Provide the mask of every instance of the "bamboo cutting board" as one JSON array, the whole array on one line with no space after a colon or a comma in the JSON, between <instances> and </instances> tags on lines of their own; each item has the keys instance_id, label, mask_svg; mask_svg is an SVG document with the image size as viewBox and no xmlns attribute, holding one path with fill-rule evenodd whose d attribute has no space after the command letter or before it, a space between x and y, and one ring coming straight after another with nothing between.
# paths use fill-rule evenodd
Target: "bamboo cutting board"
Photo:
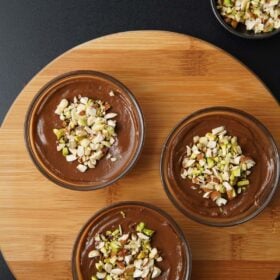
<instances>
[{"instance_id":1,"label":"bamboo cutting board","mask_svg":"<svg viewBox=\"0 0 280 280\"><path fill-rule=\"evenodd\" d=\"M165 194L159 177L159 163L162 144L173 126L186 115L201 108L218 105L232 106L253 114L269 128L279 145L280 137L280 108L267 89L246 67L225 52L203 41L187 36L168 32L154 31L138 31L121 33L100 38L78 46L62 55L49 64L32 79L22 91L9 112L0 130L0 246L12 270L18 279L71 279L71 251L76 235L84 223L99 209L113 202L129 200L141 200L157 205L172 215L183 229L192 249L193 259L193 268L192 279L275 279L280 270L280 191L276 194L271 204L255 219L245 224L229 228L217 228L204 226L190 220L177 211ZM71 191L60 187L47 180L35 167L31 161L26 150L23 135L24 118L28 107L36 92L49 80L60 74L77 69L90 69L104 72L114 76L130 88L137 98L143 110L146 123L146 139L144 149L138 163L128 175L114 185L101 190L86 192Z\"/></svg>"}]
</instances>

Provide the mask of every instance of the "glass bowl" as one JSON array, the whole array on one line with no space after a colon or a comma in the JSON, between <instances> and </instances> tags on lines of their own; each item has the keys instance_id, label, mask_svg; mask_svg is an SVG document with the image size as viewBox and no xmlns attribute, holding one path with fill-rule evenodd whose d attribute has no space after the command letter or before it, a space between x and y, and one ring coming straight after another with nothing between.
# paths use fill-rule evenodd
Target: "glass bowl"
<instances>
[{"instance_id":1,"label":"glass bowl","mask_svg":"<svg viewBox=\"0 0 280 280\"><path fill-rule=\"evenodd\" d=\"M112 184L127 174L135 164L141 152L144 141L144 122L142 113L138 103L130 90L114 78L106 74L94 71L86 70L80 70L61 75L47 83L38 93L33 100L27 113L25 124L25 138L28 151L37 168L49 179L59 185L74 190L95 190ZM95 168L89 169L83 173L77 170L76 165L76 161L72 163L67 162L63 156L56 149L56 138L53 132L53 128L60 127L62 122L54 112L61 99L65 98L70 100L79 95L89 97L93 99L100 99L105 102L108 102L112 107L112 111L118 114L116 118L117 122L117 140L109 150L120 155L118 160L114 162L103 158L98 162ZM114 93L114 97L108 94L112 89Z\"/></svg>"},{"instance_id":2,"label":"glass bowl","mask_svg":"<svg viewBox=\"0 0 280 280\"><path fill-rule=\"evenodd\" d=\"M243 223L251 219L260 213L268 204L271 200L279 184L279 172L280 168L279 157L279 152L272 136L266 127L259 121L249 114L233 108L223 107L212 107L197 111L187 117L177 124L168 137L162 149L160 169L162 182L165 190L169 198L176 207L184 214L194 220L201 223L213 226L230 226ZM224 125L229 135L236 136L244 154L250 155L257 163L252 169L252 173L249 177L250 183L246 191L240 194L220 209L216 204L209 199L203 198L199 191L192 188L193 184L190 179L183 179L180 177L182 160L187 145L191 145L194 135L203 136L213 128Z\"/></svg>"},{"instance_id":3,"label":"glass bowl","mask_svg":"<svg viewBox=\"0 0 280 280\"><path fill-rule=\"evenodd\" d=\"M176 279L185 280L190 279L191 273L191 254L189 246L182 231L171 217L161 209L149 204L141 202L130 201L113 204L100 210L92 217L88 221L82 228L77 238L73 248L72 259L72 267L73 279L78 280L89 279L95 269L94 264L88 260L88 253L94 249L93 239L96 233L100 233L104 231L111 230L120 226L125 233L129 229L140 222L146 223L149 228L156 230L152 238L152 244L160 250L163 261L157 264L162 271L162 275L158 279L168 279L172 280Z\"/></svg>"}]
</instances>

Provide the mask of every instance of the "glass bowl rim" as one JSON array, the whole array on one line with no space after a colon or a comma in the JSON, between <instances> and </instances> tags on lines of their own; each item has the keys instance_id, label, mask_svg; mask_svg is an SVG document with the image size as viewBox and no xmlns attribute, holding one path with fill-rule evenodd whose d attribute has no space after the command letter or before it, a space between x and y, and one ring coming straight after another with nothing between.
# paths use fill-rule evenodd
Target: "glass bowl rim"
<instances>
[{"instance_id":1,"label":"glass bowl rim","mask_svg":"<svg viewBox=\"0 0 280 280\"><path fill-rule=\"evenodd\" d=\"M24 135L25 145L27 149L29 155L32 161L38 170L48 179L57 185L64 188L73 190L78 191L89 191L96 190L104 188L113 184L123 177L129 173L136 163L139 158L142 151L144 145L145 133L145 125L144 116L141 108L136 98L133 94L131 90L128 88L121 82L115 78L105 73L99 71L91 70L73 70L75 71L66 72L55 77L49 81L42 87L39 89L33 98L29 106L25 117L24 126ZM123 90L125 94L127 94L132 103L135 107L140 129L139 130L139 143L135 152L134 157L130 161L127 167L117 176L111 180L95 186L89 185L75 185L68 182L63 182L47 172L48 168L42 165L37 159L36 154L33 150L31 146L31 137L29 131L30 125L33 120L31 118L34 108L38 103L38 101L43 94L52 86L66 78L76 77L74 76L87 75L100 78L108 81L114 84Z\"/></svg>"},{"instance_id":2,"label":"glass bowl rim","mask_svg":"<svg viewBox=\"0 0 280 280\"><path fill-rule=\"evenodd\" d=\"M180 211L187 217L199 223L209 226L220 227L224 227L235 226L246 222L254 218L262 212L271 201L280 184L280 155L277 144L273 137L271 133L262 122L252 115L239 109L231 107L221 106L212 106L210 107L202 108L188 115L179 121L174 127L168 135L163 145L160 158L160 176L163 187L168 197L175 207ZM168 185L164 178L165 173L164 166L164 162L166 155L166 148L169 142L173 136L177 131L184 123L189 121L193 118L198 116L204 113L210 113L212 112L229 112L240 115L246 118L255 123L266 136L275 152L276 164L276 172L274 185L272 186L272 190L267 197L262 205L249 215L247 215L241 219L227 222L222 222L207 221L207 217L198 217L190 213L181 206L177 201L169 190Z\"/></svg>"},{"instance_id":3,"label":"glass bowl rim","mask_svg":"<svg viewBox=\"0 0 280 280\"><path fill-rule=\"evenodd\" d=\"M124 201L122 202L116 202L106 206L100 209L93 215L89 218L79 231L74 243L72 250L72 258L71 262L72 270L72 275L74 280L78 280L76 267L75 260L77 253L77 247L79 243L80 239L86 228L90 225L93 220L103 213L116 207L127 206L131 205L134 206L140 206L156 212L168 220L168 221L175 230L176 235L178 235L185 249L185 253L186 259L185 264L187 267L184 280L191 280L192 264L192 255L190 246L187 240L183 231L172 216L157 206L151 204L146 202L138 201Z\"/></svg>"}]
</instances>

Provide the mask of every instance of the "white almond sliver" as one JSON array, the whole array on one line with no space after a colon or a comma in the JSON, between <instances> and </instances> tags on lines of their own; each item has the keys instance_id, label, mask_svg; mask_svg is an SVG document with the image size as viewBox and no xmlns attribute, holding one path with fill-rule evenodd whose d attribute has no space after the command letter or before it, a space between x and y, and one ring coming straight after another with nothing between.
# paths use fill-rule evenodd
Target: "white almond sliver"
<instances>
[{"instance_id":1,"label":"white almond sliver","mask_svg":"<svg viewBox=\"0 0 280 280\"><path fill-rule=\"evenodd\" d=\"M79 158L80 157L84 156L84 148L81 146L79 146L77 150L77 154Z\"/></svg>"},{"instance_id":2,"label":"white almond sliver","mask_svg":"<svg viewBox=\"0 0 280 280\"><path fill-rule=\"evenodd\" d=\"M77 167L77 169L81 172L85 172L87 170L87 166L83 165L84 164L79 164Z\"/></svg>"},{"instance_id":3,"label":"white almond sliver","mask_svg":"<svg viewBox=\"0 0 280 280\"><path fill-rule=\"evenodd\" d=\"M112 264L108 263L107 263L104 265L104 269L107 273L111 273L112 269Z\"/></svg>"},{"instance_id":4,"label":"white almond sliver","mask_svg":"<svg viewBox=\"0 0 280 280\"><path fill-rule=\"evenodd\" d=\"M113 127L116 127L116 120L113 120L109 119L107 123L109 125Z\"/></svg>"},{"instance_id":5,"label":"white almond sliver","mask_svg":"<svg viewBox=\"0 0 280 280\"><path fill-rule=\"evenodd\" d=\"M216 141L210 140L207 145L208 148L213 149L215 148L217 144Z\"/></svg>"},{"instance_id":6,"label":"white almond sliver","mask_svg":"<svg viewBox=\"0 0 280 280\"><path fill-rule=\"evenodd\" d=\"M94 117L96 116L96 109L92 107L90 107L86 109L86 114L91 116Z\"/></svg>"},{"instance_id":7,"label":"white almond sliver","mask_svg":"<svg viewBox=\"0 0 280 280\"><path fill-rule=\"evenodd\" d=\"M138 237L143 240L149 240L150 238L146 235L140 232L136 234L138 235Z\"/></svg>"},{"instance_id":8,"label":"white almond sliver","mask_svg":"<svg viewBox=\"0 0 280 280\"><path fill-rule=\"evenodd\" d=\"M149 258L153 258L151 259L155 258L158 253L157 249L155 248L153 248L150 253L149 256Z\"/></svg>"},{"instance_id":9,"label":"white almond sliver","mask_svg":"<svg viewBox=\"0 0 280 280\"><path fill-rule=\"evenodd\" d=\"M161 270L157 267L154 267L153 270L151 278L153 279L157 277L161 274Z\"/></svg>"},{"instance_id":10,"label":"white almond sliver","mask_svg":"<svg viewBox=\"0 0 280 280\"><path fill-rule=\"evenodd\" d=\"M215 202L216 202L216 203L219 207L223 205L226 205L227 204L227 200L223 198L219 197L221 198L217 198Z\"/></svg>"},{"instance_id":11,"label":"white almond sliver","mask_svg":"<svg viewBox=\"0 0 280 280\"><path fill-rule=\"evenodd\" d=\"M89 252L88 256L89 258L93 258L99 256L100 256L100 255L99 251L95 250L93 250Z\"/></svg>"},{"instance_id":12,"label":"white almond sliver","mask_svg":"<svg viewBox=\"0 0 280 280\"><path fill-rule=\"evenodd\" d=\"M60 115L63 111L68 105L68 100L66 99L62 99L57 107L55 111L55 114Z\"/></svg>"},{"instance_id":13,"label":"white almond sliver","mask_svg":"<svg viewBox=\"0 0 280 280\"><path fill-rule=\"evenodd\" d=\"M103 117L106 119L111 119L117 116L117 113L108 113Z\"/></svg>"},{"instance_id":14,"label":"white almond sliver","mask_svg":"<svg viewBox=\"0 0 280 280\"><path fill-rule=\"evenodd\" d=\"M209 198L211 192L206 192L205 194L204 192L203 198Z\"/></svg>"},{"instance_id":15,"label":"white almond sliver","mask_svg":"<svg viewBox=\"0 0 280 280\"><path fill-rule=\"evenodd\" d=\"M129 255L124 257L125 262L127 265L131 262L132 258L132 255Z\"/></svg>"},{"instance_id":16,"label":"white almond sliver","mask_svg":"<svg viewBox=\"0 0 280 280\"><path fill-rule=\"evenodd\" d=\"M66 160L69 162L75 161L77 158L76 156L72 154L73 155L68 155L66 156Z\"/></svg>"},{"instance_id":17,"label":"white almond sliver","mask_svg":"<svg viewBox=\"0 0 280 280\"><path fill-rule=\"evenodd\" d=\"M224 126L219 126L221 127L217 127L213 129L212 130L212 134L216 135L217 134L223 132L225 128Z\"/></svg>"},{"instance_id":18,"label":"white almond sliver","mask_svg":"<svg viewBox=\"0 0 280 280\"><path fill-rule=\"evenodd\" d=\"M97 278L100 279L104 279L106 276L106 272L97 272L96 275Z\"/></svg>"},{"instance_id":19,"label":"white almond sliver","mask_svg":"<svg viewBox=\"0 0 280 280\"><path fill-rule=\"evenodd\" d=\"M133 274L134 279L135 278L137 278L141 277L142 273L142 271L138 269L136 269Z\"/></svg>"},{"instance_id":20,"label":"white almond sliver","mask_svg":"<svg viewBox=\"0 0 280 280\"><path fill-rule=\"evenodd\" d=\"M109 92L109 96L113 97L114 96L115 96L114 92L112 90Z\"/></svg>"},{"instance_id":21,"label":"white almond sliver","mask_svg":"<svg viewBox=\"0 0 280 280\"><path fill-rule=\"evenodd\" d=\"M232 187L228 182L223 182L223 186L225 187L227 191L229 191L233 188Z\"/></svg>"},{"instance_id":22,"label":"white almond sliver","mask_svg":"<svg viewBox=\"0 0 280 280\"><path fill-rule=\"evenodd\" d=\"M145 268L142 273L141 276L141 277L145 279L148 275L150 271L148 268Z\"/></svg>"},{"instance_id":23,"label":"white almond sliver","mask_svg":"<svg viewBox=\"0 0 280 280\"><path fill-rule=\"evenodd\" d=\"M111 270L111 274L115 275L119 275L123 274L124 270L117 268Z\"/></svg>"},{"instance_id":24,"label":"white almond sliver","mask_svg":"<svg viewBox=\"0 0 280 280\"><path fill-rule=\"evenodd\" d=\"M162 257L158 257L156 260L158 262L160 262L164 259Z\"/></svg>"}]
</instances>

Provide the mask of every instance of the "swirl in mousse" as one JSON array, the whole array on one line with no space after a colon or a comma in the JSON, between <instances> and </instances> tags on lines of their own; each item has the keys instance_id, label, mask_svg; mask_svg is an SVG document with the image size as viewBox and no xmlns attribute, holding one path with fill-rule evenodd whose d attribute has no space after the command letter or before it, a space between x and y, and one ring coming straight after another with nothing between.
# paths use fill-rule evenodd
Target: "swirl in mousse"
<instances>
[{"instance_id":1,"label":"swirl in mousse","mask_svg":"<svg viewBox=\"0 0 280 280\"><path fill-rule=\"evenodd\" d=\"M186 241L183 234L171 217L156 207L140 202L125 202L113 205L103 210L98 213L84 226L79 235L74 246L72 263L73 267L73 275L74 279L92 280L101 279L137 279L146 280L150 279L167 280L176 280L189 279L191 271L191 255Z\"/></svg>"},{"instance_id":2,"label":"swirl in mousse","mask_svg":"<svg viewBox=\"0 0 280 280\"><path fill-rule=\"evenodd\" d=\"M232 108L215 107L204 109L194 113L179 123L167 139L162 152L161 167L162 182L169 197L175 205L186 215L197 221L210 225L221 226L233 225L247 221L261 212L271 199L278 185L279 179L279 154L275 143L269 131L256 119L247 113Z\"/></svg>"}]
</instances>

